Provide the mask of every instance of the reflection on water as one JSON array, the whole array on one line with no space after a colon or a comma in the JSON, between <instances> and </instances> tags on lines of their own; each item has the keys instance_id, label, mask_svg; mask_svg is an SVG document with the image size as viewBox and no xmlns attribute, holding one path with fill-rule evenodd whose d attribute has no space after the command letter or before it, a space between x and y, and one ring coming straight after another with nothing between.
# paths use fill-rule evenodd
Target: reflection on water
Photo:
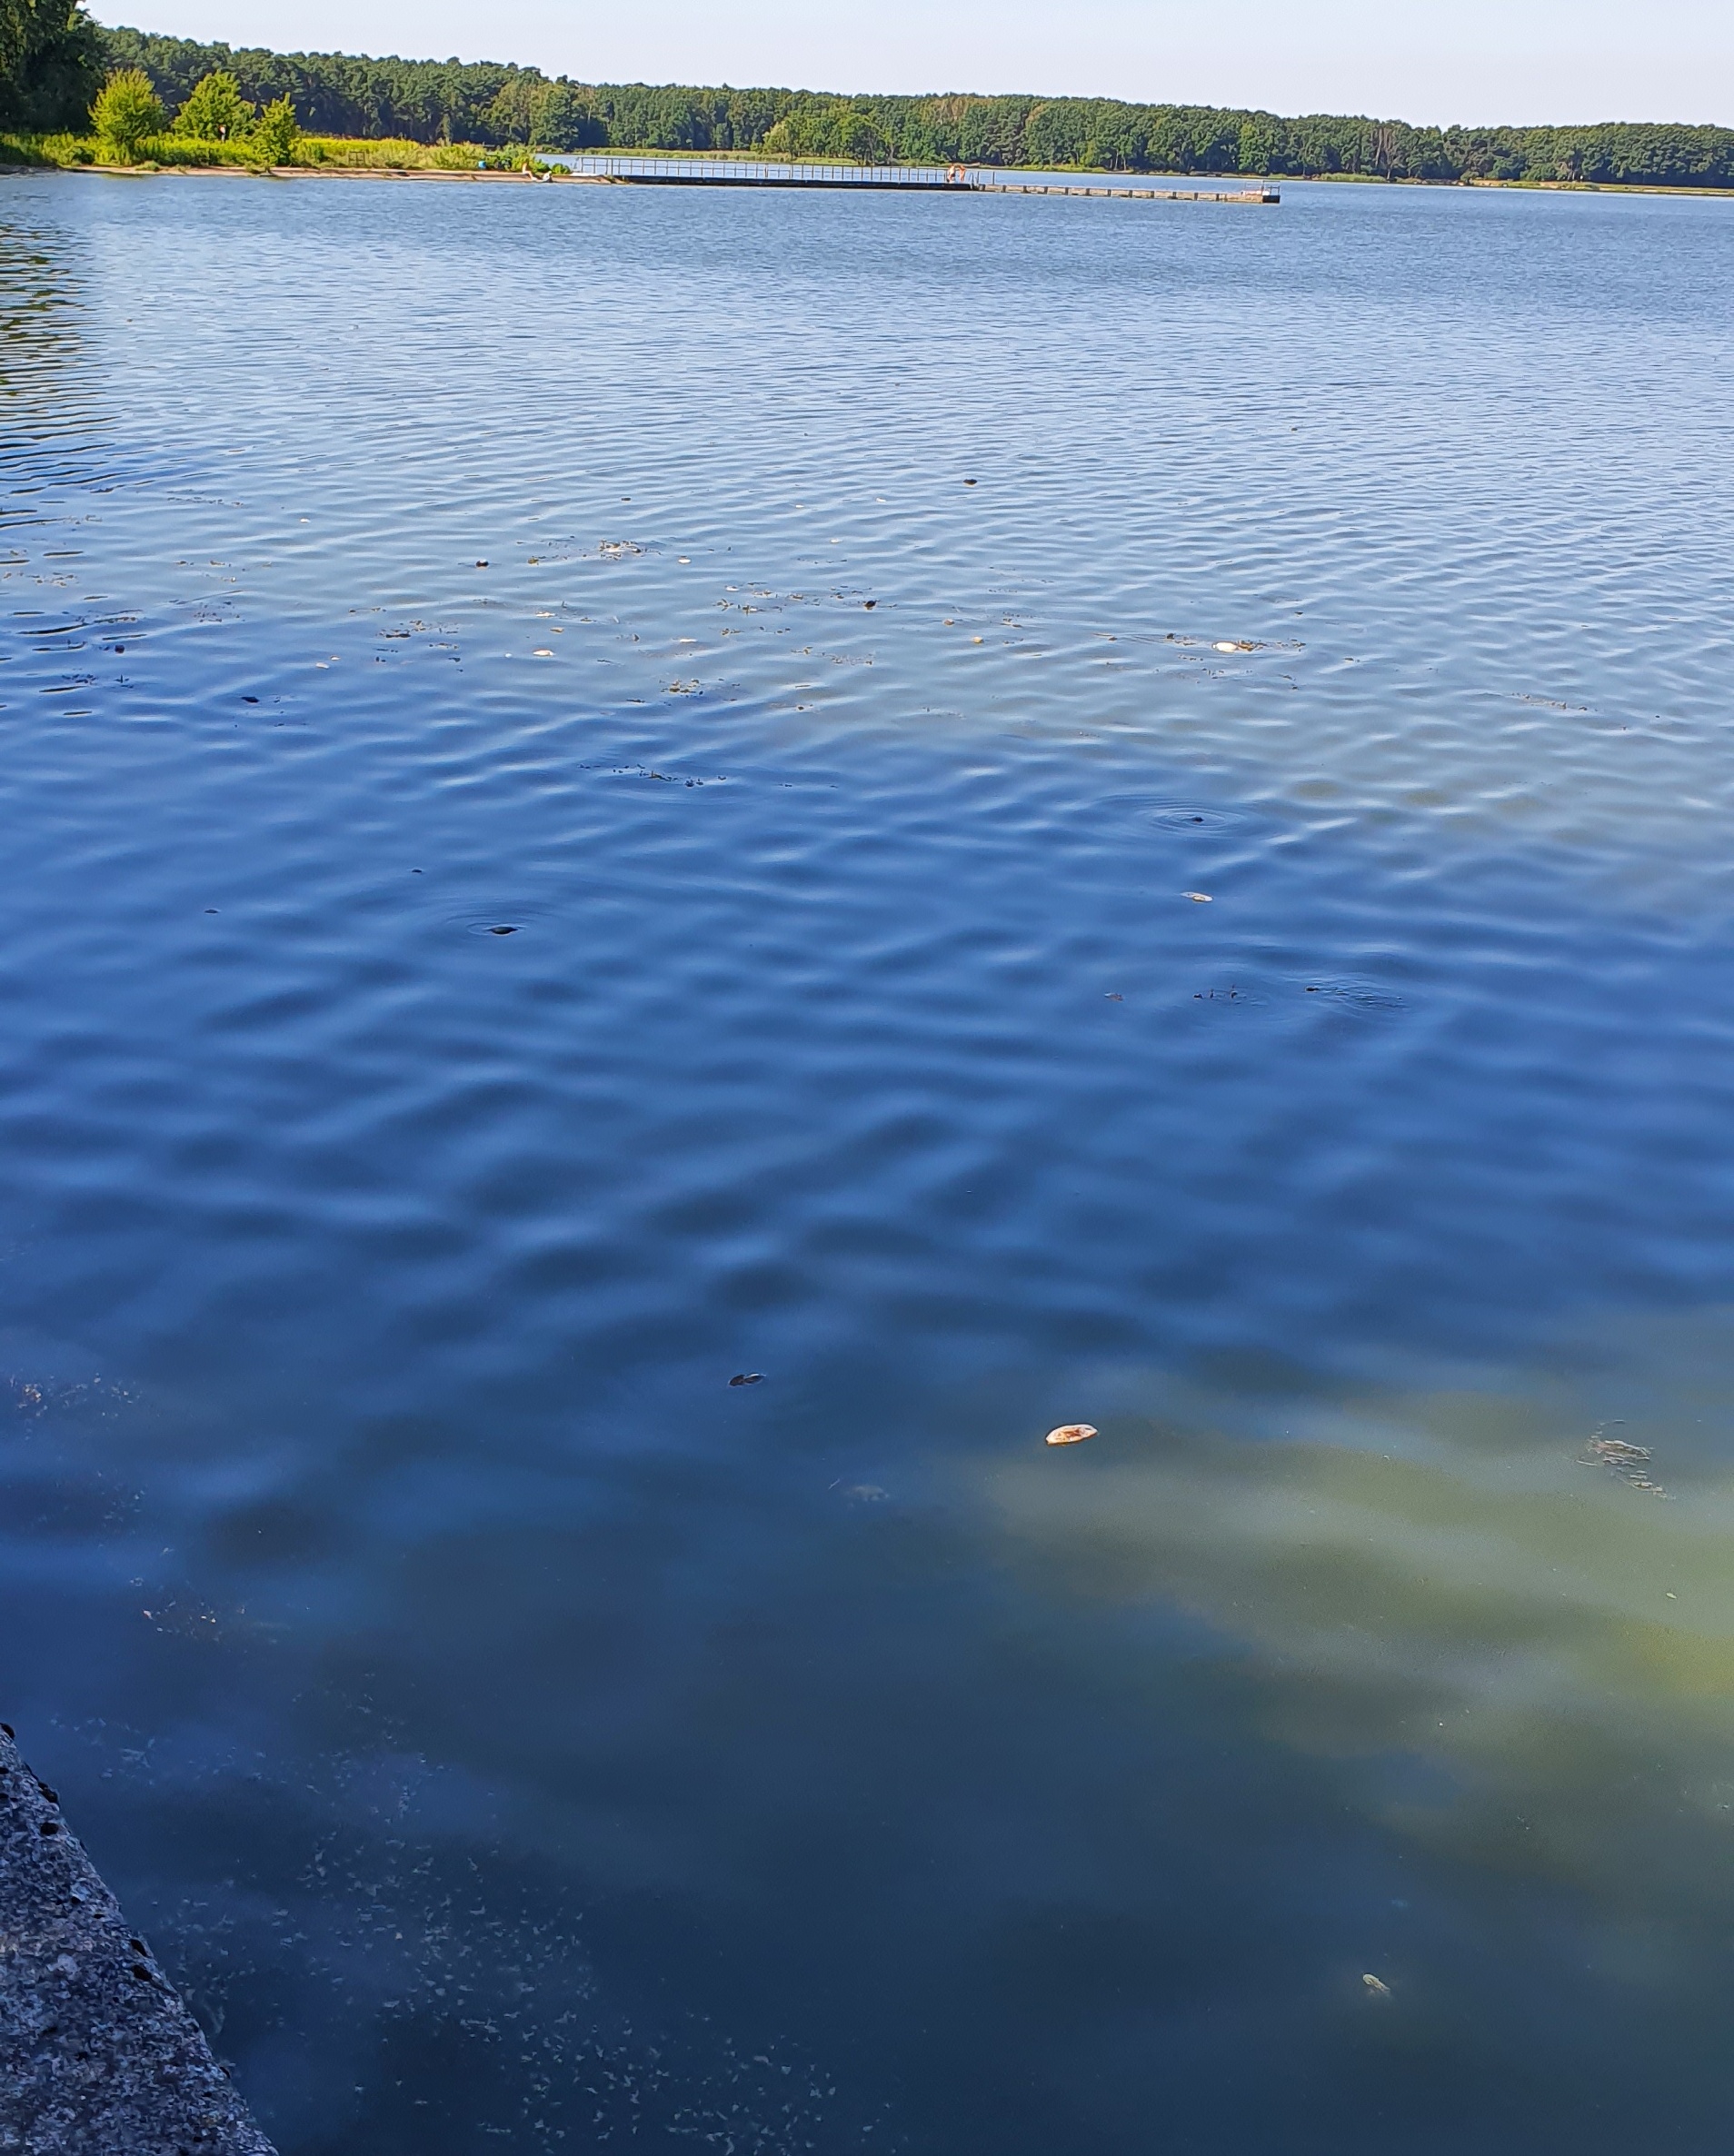
<instances>
[{"instance_id":1,"label":"reflection on water","mask_svg":"<svg viewBox=\"0 0 1734 2156\"><path fill-rule=\"evenodd\" d=\"M1728 2105L1729 1387L1727 710L1734 233L1725 204L1300 188L1256 218L1125 204L150 182L0 182L9 554L0 561L0 1709L182 1981L287 2156L453 2156L633 2142L752 2151L1349 2156L1720 2150Z\"/></svg>"}]
</instances>

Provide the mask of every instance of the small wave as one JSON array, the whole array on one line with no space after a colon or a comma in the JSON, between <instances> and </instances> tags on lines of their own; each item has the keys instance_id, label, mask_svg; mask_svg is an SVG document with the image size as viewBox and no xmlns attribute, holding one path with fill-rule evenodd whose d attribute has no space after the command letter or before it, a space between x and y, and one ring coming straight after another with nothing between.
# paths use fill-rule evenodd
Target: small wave
<instances>
[{"instance_id":1,"label":"small wave","mask_svg":"<svg viewBox=\"0 0 1734 2156\"><path fill-rule=\"evenodd\" d=\"M1221 831L1240 828L1250 820L1245 811L1217 804L1155 796L1114 796L1101 805L1116 822L1177 833Z\"/></svg>"}]
</instances>

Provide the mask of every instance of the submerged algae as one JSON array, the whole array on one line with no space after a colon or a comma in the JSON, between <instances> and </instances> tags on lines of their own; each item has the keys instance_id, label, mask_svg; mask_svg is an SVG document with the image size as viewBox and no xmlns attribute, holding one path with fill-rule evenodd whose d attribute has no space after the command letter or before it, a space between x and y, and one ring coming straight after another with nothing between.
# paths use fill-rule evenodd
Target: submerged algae
<instances>
[{"instance_id":1,"label":"submerged algae","mask_svg":"<svg viewBox=\"0 0 1734 2156\"><path fill-rule=\"evenodd\" d=\"M1281 1432L1249 1430L1244 1406L1170 1386L1160 1414L1111 1419L1089 1460L1013 1462L989 1473L986 1495L1022 1565L1073 1605L1171 1612L1201 1626L1244 1684L1249 1711L1264 1737L1324 1765L1368 1824L1458 1872L1457 1887L1479 1897L1521 1878L1567 1893L1591 1931L1649 1924L1662 1909L1676 1934L1719 1932L1734 1916L1725 1859L1734 1807L1734 1585L1726 1560L1734 1521L1734 1463L1719 1455L1689 1381L1651 1405L1643 1444L1612 1441L1669 1472L1665 1494L1648 1475L1586 1475L1599 1435L1574 1385L1513 1377L1463 1386L1284 1403ZM1720 1315L1674 1328L1702 1368L1728 1330Z\"/></svg>"}]
</instances>

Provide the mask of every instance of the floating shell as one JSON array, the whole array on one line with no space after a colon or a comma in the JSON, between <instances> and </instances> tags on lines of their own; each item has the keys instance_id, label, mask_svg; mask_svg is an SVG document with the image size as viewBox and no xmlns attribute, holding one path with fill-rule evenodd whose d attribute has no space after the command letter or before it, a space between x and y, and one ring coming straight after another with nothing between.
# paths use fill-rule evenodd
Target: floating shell
<instances>
[{"instance_id":1,"label":"floating shell","mask_svg":"<svg viewBox=\"0 0 1734 2156\"><path fill-rule=\"evenodd\" d=\"M1067 1446L1081 1443L1095 1436L1098 1433L1095 1426L1083 1422L1059 1426L1048 1433L1045 1442L1051 1446Z\"/></svg>"}]
</instances>

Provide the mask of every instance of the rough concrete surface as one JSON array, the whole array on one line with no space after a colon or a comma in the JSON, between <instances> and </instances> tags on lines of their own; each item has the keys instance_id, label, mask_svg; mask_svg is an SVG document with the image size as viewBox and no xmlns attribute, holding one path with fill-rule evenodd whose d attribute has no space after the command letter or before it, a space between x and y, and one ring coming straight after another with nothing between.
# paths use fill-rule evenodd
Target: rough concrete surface
<instances>
[{"instance_id":1,"label":"rough concrete surface","mask_svg":"<svg viewBox=\"0 0 1734 2156\"><path fill-rule=\"evenodd\" d=\"M63 1820L56 1796L25 1766L9 1727L0 1723L0 2151L5 2156L274 2156L194 2020Z\"/></svg>"}]
</instances>

